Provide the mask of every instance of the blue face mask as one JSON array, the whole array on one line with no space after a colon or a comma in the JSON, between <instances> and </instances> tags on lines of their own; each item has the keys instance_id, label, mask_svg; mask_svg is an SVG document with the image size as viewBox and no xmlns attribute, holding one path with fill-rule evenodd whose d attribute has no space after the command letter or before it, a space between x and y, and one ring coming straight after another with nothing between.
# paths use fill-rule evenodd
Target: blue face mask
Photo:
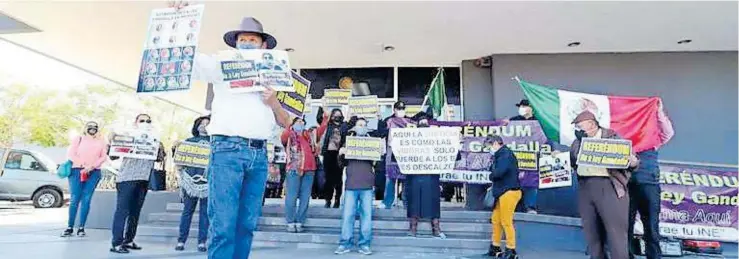
<instances>
[{"instance_id":1,"label":"blue face mask","mask_svg":"<svg viewBox=\"0 0 739 259\"><path fill-rule=\"evenodd\" d=\"M356 132L358 136L363 136L367 135L367 128L363 127L357 127L356 129L355 127L355 132Z\"/></svg>"},{"instance_id":2,"label":"blue face mask","mask_svg":"<svg viewBox=\"0 0 739 259\"><path fill-rule=\"evenodd\" d=\"M237 43L236 46L237 49L247 50L256 49L260 49L261 46L259 45L243 42L245 43Z\"/></svg>"},{"instance_id":3,"label":"blue face mask","mask_svg":"<svg viewBox=\"0 0 739 259\"><path fill-rule=\"evenodd\" d=\"M304 125L299 125L297 124L292 126L293 131L300 132L302 132L304 129Z\"/></svg>"}]
</instances>

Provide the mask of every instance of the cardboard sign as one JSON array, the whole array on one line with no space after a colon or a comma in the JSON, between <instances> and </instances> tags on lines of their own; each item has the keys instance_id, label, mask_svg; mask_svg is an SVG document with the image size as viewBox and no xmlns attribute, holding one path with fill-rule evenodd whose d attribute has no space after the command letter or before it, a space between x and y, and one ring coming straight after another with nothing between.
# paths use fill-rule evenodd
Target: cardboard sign
<instances>
[{"instance_id":1,"label":"cardboard sign","mask_svg":"<svg viewBox=\"0 0 739 259\"><path fill-rule=\"evenodd\" d=\"M581 144L579 153L577 159L578 166L587 166L605 168L623 169L628 168L629 162L629 158L632 152L632 143L630 140L614 139L583 138Z\"/></svg>"},{"instance_id":2,"label":"cardboard sign","mask_svg":"<svg viewBox=\"0 0 739 259\"><path fill-rule=\"evenodd\" d=\"M177 165L184 166L199 168L207 168L208 166L210 154L211 149L209 145L190 142L181 142L178 146L173 157L173 163Z\"/></svg>"},{"instance_id":3,"label":"cardboard sign","mask_svg":"<svg viewBox=\"0 0 739 259\"><path fill-rule=\"evenodd\" d=\"M384 142L381 138L363 137L350 137L346 137L345 156L346 159L359 160L363 160L380 161L383 153L384 147Z\"/></svg>"},{"instance_id":4,"label":"cardboard sign","mask_svg":"<svg viewBox=\"0 0 739 259\"><path fill-rule=\"evenodd\" d=\"M350 116L356 116L362 118L375 118L378 113L378 100L376 94L371 96L363 96L351 97L348 99L349 111Z\"/></svg>"},{"instance_id":5,"label":"cardboard sign","mask_svg":"<svg viewBox=\"0 0 739 259\"><path fill-rule=\"evenodd\" d=\"M114 133L110 143L110 149L109 156L125 157L130 158L150 160L156 160L158 155L159 147L159 138L154 133L149 131L136 130L130 129L132 130L125 130Z\"/></svg>"},{"instance_id":6,"label":"cardboard sign","mask_svg":"<svg viewBox=\"0 0 739 259\"><path fill-rule=\"evenodd\" d=\"M538 162L538 153L529 151L513 151L515 156L518 161L518 169L521 171L539 171Z\"/></svg>"},{"instance_id":7,"label":"cardboard sign","mask_svg":"<svg viewBox=\"0 0 739 259\"><path fill-rule=\"evenodd\" d=\"M453 171L455 166L457 156L461 147L460 140L461 136L459 127L441 127L437 128L392 128L390 133L392 150L402 174L438 174Z\"/></svg>"},{"instance_id":8,"label":"cardboard sign","mask_svg":"<svg viewBox=\"0 0 739 259\"><path fill-rule=\"evenodd\" d=\"M195 5L186 7L179 11L170 8L156 9L152 11L149 22L148 31L143 54L137 87L137 93L162 92L184 90L190 89L193 63L199 37L204 5Z\"/></svg>"},{"instance_id":9,"label":"cardboard sign","mask_svg":"<svg viewBox=\"0 0 739 259\"><path fill-rule=\"evenodd\" d=\"M572 170L570 162L570 155L567 151L556 155L545 155L540 159L539 176L539 189L554 188L572 186Z\"/></svg>"},{"instance_id":10,"label":"cardboard sign","mask_svg":"<svg viewBox=\"0 0 739 259\"><path fill-rule=\"evenodd\" d=\"M265 87L270 87L276 91L289 92L294 92L293 79L293 72L290 68L289 60L287 52L280 50L270 50L256 49L254 50L229 50L219 52L220 68L223 77L223 81L229 82L229 91L233 93L243 93L264 91Z\"/></svg>"},{"instance_id":11,"label":"cardboard sign","mask_svg":"<svg viewBox=\"0 0 739 259\"><path fill-rule=\"evenodd\" d=\"M310 89L311 82L301 76L297 72L292 71L293 82L294 92L277 92L277 100L281 103L283 108L288 112L297 117L303 117L303 114L310 111L306 105Z\"/></svg>"},{"instance_id":12,"label":"cardboard sign","mask_svg":"<svg viewBox=\"0 0 739 259\"><path fill-rule=\"evenodd\" d=\"M339 106L348 105L349 99L352 95L352 91L349 89L325 89L324 91L323 100L324 106L330 107L331 106Z\"/></svg>"}]
</instances>

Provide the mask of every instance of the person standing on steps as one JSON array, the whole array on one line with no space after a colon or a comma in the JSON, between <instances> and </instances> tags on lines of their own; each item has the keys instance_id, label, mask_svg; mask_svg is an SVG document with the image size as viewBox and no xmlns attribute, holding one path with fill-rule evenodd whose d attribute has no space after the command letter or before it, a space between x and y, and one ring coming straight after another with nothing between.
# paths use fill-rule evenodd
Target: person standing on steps
<instances>
[{"instance_id":1,"label":"person standing on steps","mask_svg":"<svg viewBox=\"0 0 739 259\"><path fill-rule=\"evenodd\" d=\"M306 219L308 207L310 202L314 176L316 168L316 158L315 154L316 150L314 139L309 131L305 130L305 121L301 118L295 118L290 129L285 130L280 138L285 148L287 159L287 170L285 208L285 213L287 228L287 232L303 232L303 225ZM299 199L299 203L296 210L296 204Z\"/></svg>"},{"instance_id":2,"label":"person standing on steps","mask_svg":"<svg viewBox=\"0 0 739 259\"><path fill-rule=\"evenodd\" d=\"M72 171L68 178L71 195L69 207L69 215L67 229L63 232L62 237L69 237L73 235L74 231L75 220L79 209L80 215L77 236L82 237L86 236L85 227L86 222L90 209L90 204L95 190L101 178L100 166L107 161L108 157L107 153L108 145L105 139L99 133L99 126L95 121L86 122L84 134L78 138L72 140L68 151L67 156L72 162Z\"/></svg>"},{"instance_id":3,"label":"person standing on steps","mask_svg":"<svg viewBox=\"0 0 739 259\"><path fill-rule=\"evenodd\" d=\"M538 214L537 208L538 190L538 181L536 182L525 181L521 183L522 185L523 199L522 197L523 207L523 211L530 214ZM504 120L505 125L506 124L511 121L536 121L537 119L534 114L533 109L529 101L530 100L523 99L515 106L518 107L518 115L513 117L508 120Z\"/></svg>"},{"instance_id":4,"label":"person standing on steps","mask_svg":"<svg viewBox=\"0 0 739 259\"><path fill-rule=\"evenodd\" d=\"M630 198L627 187L632 171L638 168L640 161L632 154L629 158L628 169L614 169L577 165L577 158L583 138L621 139L615 131L600 126L594 114L589 111L585 111L578 115L572 123L577 130L576 138L571 146L570 155L572 165L578 175L578 207L582 221L583 231L587 245L588 253L591 259L603 259L607 258L605 246L606 240L611 259L625 259L629 258L628 237L628 222Z\"/></svg>"},{"instance_id":5,"label":"person standing on steps","mask_svg":"<svg viewBox=\"0 0 739 259\"><path fill-rule=\"evenodd\" d=\"M416 237L419 219L430 220L432 225L432 235L437 238L446 238L446 235L441 231L440 224L440 205L441 201L440 184L440 175L436 174L427 174L425 175L407 175L406 180L407 184L406 195L408 201L407 212L407 217L409 220L409 236ZM425 112L421 112L414 116L413 120L417 122L417 128L428 128L430 119L433 117Z\"/></svg>"},{"instance_id":6,"label":"person standing on steps","mask_svg":"<svg viewBox=\"0 0 739 259\"><path fill-rule=\"evenodd\" d=\"M396 166L387 166L387 163L395 163L394 158L387 162L385 156L382 157L381 163L386 165L385 176L386 176L384 200L380 207L386 209L390 209L392 208L396 198L396 186L398 181L402 182L403 190L405 190L405 176L400 173L400 169ZM402 101L396 101L393 106L393 115L378 122L378 128L375 135L378 137L385 138L389 144L388 136L393 123L390 120L406 120L410 121L410 118L406 116L406 104ZM406 191L401 192L401 197L404 207L407 207Z\"/></svg>"},{"instance_id":7,"label":"person standing on steps","mask_svg":"<svg viewBox=\"0 0 739 259\"><path fill-rule=\"evenodd\" d=\"M346 193L344 197L344 206L342 207L341 234L339 243L339 247L335 250L335 254L345 254L351 251L355 244L353 236L356 216L359 213L360 221L359 241L356 244L359 253L366 255L372 254L371 246L372 236L372 215L374 195L374 175L373 161L364 160L342 159L347 151L343 145L339 152L341 156L342 163L346 163ZM359 118L354 126L349 133L351 136L368 137L367 119Z\"/></svg>"},{"instance_id":8,"label":"person standing on steps","mask_svg":"<svg viewBox=\"0 0 739 259\"><path fill-rule=\"evenodd\" d=\"M333 204L333 208L339 208L343 189L343 169L338 161L339 151L345 140L348 129L348 124L344 121L345 117L340 109L333 109L330 114L330 117L324 118L322 124L318 129L317 138L322 139L321 152L323 156L323 164L327 179L323 190L325 195L323 197L326 201L325 208L331 208L331 200L335 192L335 199Z\"/></svg>"},{"instance_id":9,"label":"person standing on steps","mask_svg":"<svg viewBox=\"0 0 739 259\"><path fill-rule=\"evenodd\" d=\"M165 151L160 147L156 160L142 159L123 157L119 173L116 178L117 199L116 210L114 214L112 229L112 245L111 252L125 254L130 252L130 250L139 250L143 249L134 242L139 221L140 214L147 195L150 176L154 168L155 162L164 160ZM152 121L151 117L147 114L138 114L136 118L134 126L138 130L146 132L153 132ZM118 157L111 157L114 161ZM161 146L162 143L156 143Z\"/></svg>"},{"instance_id":10,"label":"person standing on steps","mask_svg":"<svg viewBox=\"0 0 739 259\"><path fill-rule=\"evenodd\" d=\"M199 252L207 252L207 240L209 224L207 215L208 207L208 183L206 179L207 174L205 169L186 166L178 166L180 194L184 204L184 208L182 212L180 221L178 242L175 248L178 251L184 251L189 234L192 218L199 203L199 207L198 244L197 248ZM194 143L210 145L210 138L207 131L207 127L210 122L210 116L204 116L196 119L191 130L193 136L184 141Z\"/></svg>"},{"instance_id":11,"label":"person standing on steps","mask_svg":"<svg viewBox=\"0 0 739 259\"><path fill-rule=\"evenodd\" d=\"M267 176L267 159L266 142L274 134L275 123L285 128L290 126L291 119L276 97L276 91L268 86L262 92L234 93L229 90L230 83L223 81L219 59L197 52L193 69L193 79L213 84L213 99L211 105L211 122L207 128L211 138L211 153L208 170L208 182L209 186L208 213L210 223L208 257L220 259L230 258L249 259L253 238L261 211ZM262 24L253 17L246 17L241 20L239 28L226 32L222 38L228 47L240 50L273 49L277 46L277 40L271 35L264 32ZM178 10L187 5L187 2L170 2L170 6Z\"/></svg>"},{"instance_id":12,"label":"person standing on steps","mask_svg":"<svg viewBox=\"0 0 739 259\"><path fill-rule=\"evenodd\" d=\"M500 259L513 259L518 258L516 248L516 233L513 222L513 218L516 207L522 195L518 175L518 162L514 154L506 145L501 137L497 135L491 135L485 141L485 146L489 148L493 154L493 164L491 165L489 179L493 184L491 188L495 199L491 218L492 224L492 241L487 256L491 256ZM506 249L504 252L501 247L503 232L505 232L506 240Z\"/></svg>"}]
</instances>

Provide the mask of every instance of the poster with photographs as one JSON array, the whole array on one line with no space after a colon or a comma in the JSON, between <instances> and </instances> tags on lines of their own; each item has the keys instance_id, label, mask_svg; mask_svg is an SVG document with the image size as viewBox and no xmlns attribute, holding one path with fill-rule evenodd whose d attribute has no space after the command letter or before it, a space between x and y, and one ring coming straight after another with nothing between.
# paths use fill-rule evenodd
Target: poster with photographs
<instances>
[{"instance_id":1,"label":"poster with photographs","mask_svg":"<svg viewBox=\"0 0 739 259\"><path fill-rule=\"evenodd\" d=\"M109 156L114 157L121 157L150 160L156 160L157 158L160 146L159 143L159 137L154 133L150 131L146 131L131 129L117 131L113 134L110 143Z\"/></svg>"},{"instance_id":2,"label":"poster with photographs","mask_svg":"<svg viewBox=\"0 0 739 259\"><path fill-rule=\"evenodd\" d=\"M280 50L260 50L232 50L222 51L219 53L220 67L223 77L223 81L229 82L229 90L233 93L245 93L262 91L267 87L272 87L275 91L286 92L294 92L293 79L287 52Z\"/></svg>"},{"instance_id":3,"label":"poster with photographs","mask_svg":"<svg viewBox=\"0 0 739 259\"><path fill-rule=\"evenodd\" d=\"M138 93L164 92L190 89L193 63L198 41L203 13L204 5L192 5L175 12L174 8L153 9L150 19L141 66L137 88Z\"/></svg>"},{"instance_id":4,"label":"poster with photographs","mask_svg":"<svg viewBox=\"0 0 739 259\"><path fill-rule=\"evenodd\" d=\"M554 155L544 155L540 158L539 173L539 189L555 188L560 187L567 187L572 185L572 168L570 162L570 155L568 151Z\"/></svg>"}]
</instances>

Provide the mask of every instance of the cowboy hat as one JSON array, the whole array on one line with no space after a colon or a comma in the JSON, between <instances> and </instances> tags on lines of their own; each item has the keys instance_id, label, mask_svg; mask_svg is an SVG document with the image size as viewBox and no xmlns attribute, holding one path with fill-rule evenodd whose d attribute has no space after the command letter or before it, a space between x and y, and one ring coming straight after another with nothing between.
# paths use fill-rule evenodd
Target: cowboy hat
<instances>
[{"instance_id":1,"label":"cowboy hat","mask_svg":"<svg viewBox=\"0 0 739 259\"><path fill-rule=\"evenodd\" d=\"M277 40L273 36L269 34L264 32L261 22L252 17L244 17L238 29L230 31L224 34L223 38L225 43L231 47L236 48L237 36L242 33L254 33L259 34L267 45L267 49L274 49L277 44Z\"/></svg>"}]
</instances>

